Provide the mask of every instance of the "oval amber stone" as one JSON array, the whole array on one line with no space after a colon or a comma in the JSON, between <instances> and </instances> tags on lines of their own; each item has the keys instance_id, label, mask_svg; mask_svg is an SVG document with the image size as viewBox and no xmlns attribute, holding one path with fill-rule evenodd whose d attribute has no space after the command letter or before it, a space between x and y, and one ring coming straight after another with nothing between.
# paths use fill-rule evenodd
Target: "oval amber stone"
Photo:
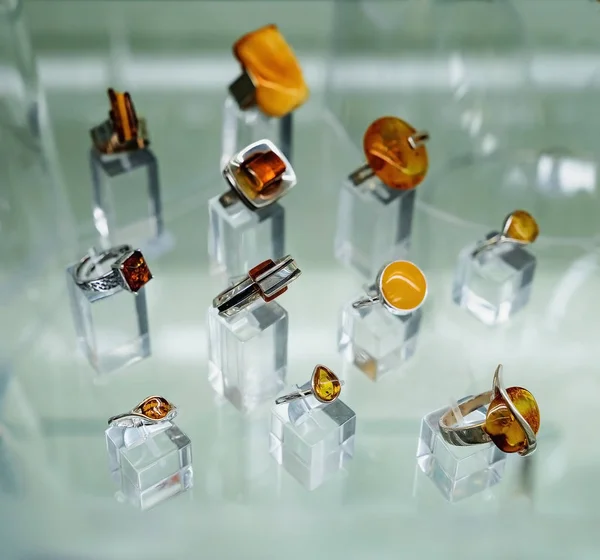
<instances>
[{"instance_id":1,"label":"oval amber stone","mask_svg":"<svg viewBox=\"0 0 600 560\"><path fill-rule=\"evenodd\" d=\"M409 143L409 137L418 132L407 123L396 117L383 117L373 122L366 130L363 140L363 147L368 164L378 178L386 185L391 188L408 190L414 188L423 181L428 169L428 157L426 148L422 146L412 147Z\"/></svg>"},{"instance_id":2,"label":"oval amber stone","mask_svg":"<svg viewBox=\"0 0 600 560\"><path fill-rule=\"evenodd\" d=\"M525 432L508 408L501 395L497 395L492 401L489 406L484 427L486 432L498 448L506 453L512 453L522 451L527 448L527 441ZM524 388L516 387L509 387L507 391L509 398L531 428L537 434L540 424L539 408L532 394Z\"/></svg>"},{"instance_id":3,"label":"oval amber stone","mask_svg":"<svg viewBox=\"0 0 600 560\"><path fill-rule=\"evenodd\" d=\"M312 388L315 395L321 400L327 402L333 401L341 392L341 384L338 377L330 370L323 366L317 366L312 378Z\"/></svg>"},{"instance_id":4,"label":"oval amber stone","mask_svg":"<svg viewBox=\"0 0 600 560\"><path fill-rule=\"evenodd\" d=\"M427 282L424 274L416 265L408 261L396 261L387 265L382 272L380 280L380 290L387 303L392 307L400 311L409 312L413 311L421 305L425 299L427 291Z\"/></svg>"},{"instance_id":5,"label":"oval amber stone","mask_svg":"<svg viewBox=\"0 0 600 560\"><path fill-rule=\"evenodd\" d=\"M141 408L141 413L151 419L156 420L160 420L166 417L173 407L166 399L159 397L152 397L143 402L140 408Z\"/></svg>"},{"instance_id":6,"label":"oval amber stone","mask_svg":"<svg viewBox=\"0 0 600 560\"><path fill-rule=\"evenodd\" d=\"M506 220L504 230L504 235L512 239L523 242L530 243L534 242L538 236L539 232L539 228L537 223L533 216L527 212L522 210L516 210L509 215Z\"/></svg>"}]
</instances>

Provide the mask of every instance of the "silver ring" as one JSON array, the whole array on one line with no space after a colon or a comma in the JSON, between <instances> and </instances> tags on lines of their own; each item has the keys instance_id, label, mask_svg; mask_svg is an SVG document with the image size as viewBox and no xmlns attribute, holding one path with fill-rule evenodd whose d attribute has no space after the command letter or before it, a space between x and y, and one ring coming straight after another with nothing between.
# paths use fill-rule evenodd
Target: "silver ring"
<instances>
[{"instance_id":1,"label":"silver ring","mask_svg":"<svg viewBox=\"0 0 600 560\"><path fill-rule=\"evenodd\" d=\"M487 406L486 418L478 422L463 423L456 418L455 411L450 407L439 420L440 433L445 441L455 446L468 446L493 442L498 448L507 453L518 452L522 457L532 454L538 445L536 435L539 428L539 410L533 397L529 391L519 387L504 388L501 377L503 365L499 365L494 374L492 390L467 399L458 406L461 415L465 417L483 406ZM517 406L527 410L523 415Z\"/></svg>"},{"instance_id":2,"label":"silver ring","mask_svg":"<svg viewBox=\"0 0 600 560\"><path fill-rule=\"evenodd\" d=\"M153 277L140 250L134 250L128 245L122 245L103 251L96 255L87 255L78 263L73 272L75 282L79 288L85 291L108 292L121 288L136 294L146 283L150 281ZM110 270L102 274L96 272L101 265L110 266Z\"/></svg>"},{"instance_id":3,"label":"silver ring","mask_svg":"<svg viewBox=\"0 0 600 560\"><path fill-rule=\"evenodd\" d=\"M231 316L246 308L259 299L270 302L285 292L289 284L298 278L301 272L293 258L289 255L276 261L268 260L261 263L249 271L247 276L215 297L213 301L213 307L217 309L220 316Z\"/></svg>"},{"instance_id":4,"label":"silver ring","mask_svg":"<svg viewBox=\"0 0 600 560\"><path fill-rule=\"evenodd\" d=\"M282 396L276 399L275 404L278 405L285 404L297 399L312 396L318 401L323 404L330 404L338 398L341 391L341 387L345 384L330 369L322 365L318 365L314 368L310 383L310 387L305 389L304 386L296 391Z\"/></svg>"},{"instance_id":5,"label":"silver ring","mask_svg":"<svg viewBox=\"0 0 600 560\"><path fill-rule=\"evenodd\" d=\"M139 427L143 425L152 425L173 420L176 416L178 411L176 406L163 397L159 396L149 396L141 402L129 412L117 415L108 419L108 426L125 427Z\"/></svg>"}]
</instances>

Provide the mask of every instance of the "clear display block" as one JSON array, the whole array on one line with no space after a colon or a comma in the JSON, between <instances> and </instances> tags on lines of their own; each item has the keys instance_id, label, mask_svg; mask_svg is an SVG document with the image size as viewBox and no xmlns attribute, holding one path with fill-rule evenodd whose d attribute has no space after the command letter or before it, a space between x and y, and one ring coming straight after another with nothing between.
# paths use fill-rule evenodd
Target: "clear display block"
<instances>
[{"instance_id":1,"label":"clear display block","mask_svg":"<svg viewBox=\"0 0 600 560\"><path fill-rule=\"evenodd\" d=\"M338 334L338 349L346 361L354 365L372 380L376 381L383 375L391 371L398 371L402 364L412 357L415 350L421 323L422 309L417 309L414 313L404 316L396 316L388 311L381 305L374 305L357 309L352 308L352 302L365 294L360 294L347 303L342 309ZM373 286L366 291L374 291Z\"/></svg>"},{"instance_id":2,"label":"clear display block","mask_svg":"<svg viewBox=\"0 0 600 560\"><path fill-rule=\"evenodd\" d=\"M449 444L442 438L439 428L439 420L449 407L445 407L428 414L422 419L417 454L417 461L420 468L433 482L448 501L456 501L471 496L492 486L500 481L504 471L506 454L500 450L492 443L462 447ZM480 420L485 418L485 408L473 412L465 418L467 422Z\"/></svg>"},{"instance_id":3,"label":"clear display block","mask_svg":"<svg viewBox=\"0 0 600 560\"><path fill-rule=\"evenodd\" d=\"M415 195L415 190L404 191L390 189L374 177L356 186L349 180L344 181L340 193L339 206L334 248L336 258L344 265L354 269L366 277L372 279L384 264L391 261L405 259L409 252Z\"/></svg>"},{"instance_id":4,"label":"clear display block","mask_svg":"<svg viewBox=\"0 0 600 560\"><path fill-rule=\"evenodd\" d=\"M292 113L279 119L266 116L256 107L244 110L240 109L236 101L229 95L225 100L223 112L222 153L220 169L224 168L232 157L248 145L265 138L270 140L281 149L286 158L291 162L291 149Z\"/></svg>"},{"instance_id":5,"label":"clear display block","mask_svg":"<svg viewBox=\"0 0 600 560\"><path fill-rule=\"evenodd\" d=\"M208 312L209 358L209 381L218 395L227 399L240 411L249 412L265 401L274 398L284 386L287 372L288 346L288 313L276 302L265 303L260 301L230 317L220 317L216 309L211 307Z\"/></svg>"},{"instance_id":6,"label":"clear display block","mask_svg":"<svg viewBox=\"0 0 600 560\"><path fill-rule=\"evenodd\" d=\"M467 309L481 321L489 326L507 322L512 315L524 307L529 300L536 266L536 258L524 248L519 246L503 243L480 253L475 257L471 256L477 244L466 247L460 252L454 278L452 296L455 303ZM486 238L492 237L497 232L491 232Z\"/></svg>"},{"instance_id":7,"label":"clear display block","mask_svg":"<svg viewBox=\"0 0 600 560\"><path fill-rule=\"evenodd\" d=\"M285 256L285 212L283 207L276 202L263 209L249 210L235 194L229 192L213 198L209 202L209 253L211 264L211 270L213 274L223 273L229 278L245 275L256 265L268 259L276 260Z\"/></svg>"},{"instance_id":8,"label":"clear display block","mask_svg":"<svg viewBox=\"0 0 600 560\"><path fill-rule=\"evenodd\" d=\"M85 291L78 287L74 280L73 271L77 265L73 265L67 269L67 283L76 334L80 348L98 374L108 374L150 356L150 343L145 288L141 288L135 295L119 287L109 292L101 292Z\"/></svg>"},{"instance_id":9,"label":"clear display block","mask_svg":"<svg viewBox=\"0 0 600 560\"><path fill-rule=\"evenodd\" d=\"M150 149L146 149L116 154L103 154L91 147L90 154L90 162L93 185L93 215L95 227L105 248L125 243L141 249L146 256L156 256L170 249L173 244L172 236L165 231L163 224L158 167L158 161Z\"/></svg>"},{"instance_id":10,"label":"clear display block","mask_svg":"<svg viewBox=\"0 0 600 560\"><path fill-rule=\"evenodd\" d=\"M123 498L141 509L148 509L167 499L187 490L193 486L192 452L190 439L173 423L166 422L151 426L144 426L136 428L109 427L105 432L110 472L115 483L119 488L118 497Z\"/></svg>"},{"instance_id":11,"label":"clear display block","mask_svg":"<svg viewBox=\"0 0 600 560\"><path fill-rule=\"evenodd\" d=\"M356 424L356 413L338 398L331 404L323 405L310 396L272 407L271 417L270 442L270 452L274 459L305 487L309 490L315 489L337 472L345 470L354 453L354 447ZM285 392L289 393L307 388L309 383L302 387L294 386Z\"/></svg>"}]
</instances>

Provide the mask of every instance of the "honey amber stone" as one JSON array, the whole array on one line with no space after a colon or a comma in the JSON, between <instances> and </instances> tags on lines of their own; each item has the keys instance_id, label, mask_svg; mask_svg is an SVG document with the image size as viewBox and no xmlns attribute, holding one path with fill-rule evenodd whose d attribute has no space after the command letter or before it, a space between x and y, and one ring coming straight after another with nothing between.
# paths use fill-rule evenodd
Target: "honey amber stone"
<instances>
[{"instance_id":1,"label":"honey amber stone","mask_svg":"<svg viewBox=\"0 0 600 560\"><path fill-rule=\"evenodd\" d=\"M152 275L141 252L136 250L121 264L120 269L124 279L131 291L136 292L140 290L144 285L152 279Z\"/></svg>"},{"instance_id":2,"label":"honey amber stone","mask_svg":"<svg viewBox=\"0 0 600 560\"><path fill-rule=\"evenodd\" d=\"M322 401L329 402L333 401L341 393L341 383L338 377L329 369L323 366L317 366L314 373L313 372L312 385L313 393Z\"/></svg>"},{"instance_id":3,"label":"honey amber stone","mask_svg":"<svg viewBox=\"0 0 600 560\"><path fill-rule=\"evenodd\" d=\"M259 194L268 191L269 187L278 186L282 176L286 169L286 165L282 159L273 151L256 154L248 160L243 162L240 167L248 174L254 191Z\"/></svg>"},{"instance_id":4,"label":"honey amber stone","mask_svg":"<svg viewBox=\"0 0 600 560\"><path fill-rule=\"evenodd\" d=\"M151 397L142 403L140 407L141 414L153 420L160 420L165 418L174 407L165 399L161 397Z\"/></svg>"},{"instance_id":5,"label":"honey amber stone","mask_svg":"<svg viewBox=\"0 0 600 560\"><path fill-rule=\"evenodd\" d=\"M240 38L233 46L234 54L251 78L256 88L256 103L261 111L268 116L281 117L289 113L305 102L309 94L308 88L304 80L301 68L292 50L276 26L271 24L249 33Z\"/></svg>"},{"instance_id":6,"label":"honey amber stone","mask_svg":"<svg viewBox=\"0 0 600 560\"><path fill-rule=\"evenodd\" d=\"M138 120L129 92L117 92L110 87L108 94L111 105L111 109L110 114L114 129L120 142L126 142L135 139L137 135Z\"/></svg>"},{"instance_id":7,"label":"honey amber stone","mask_svg":"<svg viewBox=\"0 0 600 560\"><path fill-rule=\"evenodd\" d=\"M390 188L408 190L414 188L422 182L428 170L428 157L426 148L422 144L413 148L409 142L409 138L418 132L407 123L396 117L383 117L373 122L366 130L363 140L363 146L368 165L379 179Z\"/></svg>"},{"instance_id":8,"label":"honey amber stone","mask_svg":"<svg viewBox=\"0 0 600 560\"><path fill-rule=\"evenodd\" d=\"M427 294L427 282L424 274L416 265L408 261L396 261L387 265L382 272L380 279L380 288L382 295L387 303L392 307L400 311L409 312L414 310L422 304Z\"/></svg>"},{"instance_id":9,"label":"honey amber stone","mask_svg":"<svg viewBox=\"0 0 600 560\"><path fill-rule=\"evenodd\" d=\"M504 235L512 239L526 243L531 243L535 241L539 233L539 228L537 223L533 216L527 212L522 210L516 210L507 217L504 228Z\"/></svg>"},{"instance_id":10,"label":"honey amber stone","mask_svg":"<svg viewBox=\"0 0 600 560\"><path fill-rule=\"evenodd\" d=\"M486 432L497 447L504 452L511 453L522 451L527 448L527 440L525 432L508 408L501 395L497 395L489 405L484 428ZM511 387L506 390L510 399L536 435L540 425L539 408L532 394L524 388L516 387Z\"/></svg>"}]
</instances>

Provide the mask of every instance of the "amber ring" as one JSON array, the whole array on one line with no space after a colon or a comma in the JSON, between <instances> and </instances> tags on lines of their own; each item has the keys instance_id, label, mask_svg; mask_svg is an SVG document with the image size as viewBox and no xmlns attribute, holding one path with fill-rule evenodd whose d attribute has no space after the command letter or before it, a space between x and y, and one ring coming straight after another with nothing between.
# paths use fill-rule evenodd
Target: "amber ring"
<instances>
[{"instance_id":1,"label":"amber ring","mask_svg":"<svg viewBox=\"0 0 600 560\"><path fill-rule=\"evenodd\" d=\"M149 396L141 402L129 412L111 417L108 421L108 426L125 427L139 427L143 425L152 425L173 420L176 416L178 411L176 406L163 397L159 396Z\"/></svg>"},{"instance_id":2,"label":"amber ring","mask_svg":"<svg viewBox=\"0 0 600 560\"><path fill-rule=\"evenodd\" d=\"M276 399L275 405L285 404L298 399L313 396L318 401L323 404L330 404L338 398L344 383L328 368L322 365L317 365L314 370L310 381L296 391L282 396Z\"/></svg>"},{"instance_id":3,"label":"amber ring","mask_svg":"<svg viewBox=\"0 0 600 560\"><path fill-rule=\"evenodd\" d=\"M352 304L353 308L358 309L381 303L390 312L395 315L404 316L412 313L422 306L427 296L427 280L420 268L410 261L394 261L382 267L374 284L366 290L367 297L359 299Z\"/></svg>"},{"instance_id":4,"label":"amber ring","mask_svg":"<svg viewBox=\"0 0 600 560\"><path fill-rule=\"evenodd\" d=\"M508 243L515 245L528 245L534 242L537 238L539 234L539 227L536 221L531 214L523 210L515 210L506 217L503 224L502 231L493 235L478 245L472 253L472 257L476 257L481 253L501 244Z\"/></svg>"},{"instance_id":5,"label":"amber ring","mask_svg":"<svg viewBox=\"0 0 600 560\"><path fill-rule=\"evenodd\" d=\"M251 144L231 158L223 170L223 175L231 190L220 197L223 207L228 207L240 200L251 210L259 210L277 201L291 190L296 184L297 180L296 175L291 165L280 149L270 140L264 139Z\"/></svg>"},{"instance_id":6,"label":"amber ring","mask_svg":"<svg viewBox=\"0 0 600 560\"><path fill-rule=\"evenodd\" d=\"M128 245L122 245L104 251L96 255L89 254L79 261L73 272L75 282L79 288L85 291L104 292L109 292L119 287L135 294L153 277L140 250L134 250ZM109 271L102 274L101 270L110 267Z\"/></svg>"},{"instance_id":7,"label":"amber ring","mask_svg":"<svg viewBox=\"0 0 600 560\"><path fill-rule=\"evenodd\" d=\"M467 399L457 406L461 415L465 417L482 407L487 406L486 416L484 420L472 423L457 420L455 411L451 408L439 419L440 432L444 440L453 445L466 446L492 442L502 451L508 453L518 452L522 457L532 454L538 445L536 437L540 424L540 417L538 405L533 396L528 390L520 387L510 387L505 390L502 380L502 365L498 365L493 378L492 390Z\"/></svg>"},{"instance_id":8,"label":"amber ring","mask_svg":"<svg viewBox=\"0 0 600 560\"><path fill-rule=\"evenodd\" d=\"M274 300L286 291L289 284L295 280L301 275L301 271L292 257L288 255L275 261L267 260L252 268L245 277L216 296L213 301L213 305L221 316L231 316L246 308L256 301L261 299L267 303Z\"/></svg>"}]
</instances>

